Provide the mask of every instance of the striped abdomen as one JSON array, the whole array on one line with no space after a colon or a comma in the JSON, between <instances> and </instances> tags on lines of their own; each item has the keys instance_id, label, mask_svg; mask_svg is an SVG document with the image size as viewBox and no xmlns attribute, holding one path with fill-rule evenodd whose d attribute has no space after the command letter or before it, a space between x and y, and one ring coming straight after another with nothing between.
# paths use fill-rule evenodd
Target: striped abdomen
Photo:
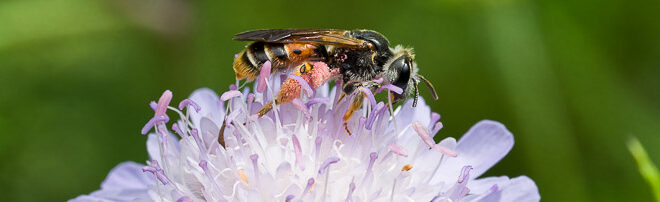
<instances>
[{"instance_id":1,"label":"striped abdomen","mask_svg":"<svg viewBox=\"0 0 660 202\"><path fill-rule=\"evenodd\" d=\"M316 60L323 60L327 54L325 46L319 46L310 44L298 43L277 43L253 42L247 46L245 50L241 51L235 59L233 64L233 68L236 73L236 78L240 80L245 79L252 81L259 75L262 65L267 61L271 62L271 73L283 72L299 66L305 61Z\"/></svg>"}]
</instances>

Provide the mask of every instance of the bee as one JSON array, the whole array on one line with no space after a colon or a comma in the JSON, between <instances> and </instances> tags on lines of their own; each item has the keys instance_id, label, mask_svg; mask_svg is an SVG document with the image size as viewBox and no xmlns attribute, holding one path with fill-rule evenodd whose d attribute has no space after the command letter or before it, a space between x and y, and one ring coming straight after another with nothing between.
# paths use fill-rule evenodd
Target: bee
<instances>
[{"instance_id":1,"label":"bee","mask_svg":"<svg viewBox=\"0 0 660 202\"><path fill-rule=\"evenodd\" d=\"M391 47L386 37L376 31L368 30L303 29L267 29L249 31L236 34L234 40L243 41L253 41L235 57L233 65L237 80L247 79L247 81L252 81L259 75L263 64L270 60L272 73L279 73L297 70L301 74L308 73L310 68L309 63L320 62L327 64L330 70L339 72L335 79L342 81L343 85L341 98L352 93L361 86L374 91L383 84L391 84L402 89L404 93L394 94L389 98L394 103L413 95L413 108L417 103L419 93L417 87L420 82L425 83L432 93L433 98L438 99L433 86L426 78L419 74L414 61L413 49L400 46ZM363 102L364 94L353 96L349 109L344 116L344 120L348 121L354 111L360 108ZM258 114L262 116L270 111L271 105L266 105Z\"/></svg>"}]
</instances>

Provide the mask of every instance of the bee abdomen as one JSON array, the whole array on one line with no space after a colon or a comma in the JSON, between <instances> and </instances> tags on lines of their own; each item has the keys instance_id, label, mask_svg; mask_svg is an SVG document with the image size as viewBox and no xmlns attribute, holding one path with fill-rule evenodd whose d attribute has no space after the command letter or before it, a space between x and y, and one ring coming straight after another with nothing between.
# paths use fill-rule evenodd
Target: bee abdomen
<instances>
[{"instance_id":1,"label":"bee abdomen","mask_svg":"<svg viewBox=\"0 0 660 202\"><path fill-rule=\"evenodd\" d=\"M284 72L300 65L305 61L314 60L323 60L328 56L326 47L322 46L316 46L311 44L297 43L286 43L288 44L277 43L253 42L247 46L245 50L243 51L235 58L233 66L237 80L246 79L250 81L254 80L259 74L263 64L267 61L271 62L272 73L280 72Z\"/></svg>"},{"instance_id":2,"label":"bee abdomen","mask_svg":"<svg viewBox=\"0 0 660 202\"><path fill-rule=\"evenodd\" d=\"M252 60L248 55L248 51L246 50L242 50L235 59L233 64L233 68L236 74L236 79L239 80L246 79L250 81L254 80L259 74L261 67L260 65L255 65L252 61Z\"/></svg>"},{"instance_id":3,"label":"bee abdomen","mask_svg":"<svg viewBox=\"0 0 660 202\"><path fill-rule=\"evenodd\" d=\"M271 56L266 52L266 44L262 42L255 42L248 45L245 50L241 51L234 61L233 68L236 73L236 77L238 80L245 79L251 81L255 79L259 74L263 64L267 61L269 61Z\"/></svg>"},{"instance_id":4,"label":"bee abdomen","mask_svg":"<svg viewBox=\"0 0 660 202\"><path fill-rule=\"evenodd\" d=\"M284 49L284 44L278 43L267 43L269 44L264 44L264 49L269 57L270 60L278 60L285 61L287 60L289 56L285 48Z\"/></svg>"}]
</instances>

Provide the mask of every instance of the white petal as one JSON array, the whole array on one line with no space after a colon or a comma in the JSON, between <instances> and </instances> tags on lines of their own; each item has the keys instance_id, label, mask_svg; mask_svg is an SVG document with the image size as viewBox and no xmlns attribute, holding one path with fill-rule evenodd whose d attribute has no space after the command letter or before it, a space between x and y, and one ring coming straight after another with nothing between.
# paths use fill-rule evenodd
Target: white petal
<instances>
[{"instance_id":1,"label":"white petal","mask_svg":"<svg viewBox=\"0 0 660 202\"><path fill-rule=\"evenodd\" d=\"M500 188L505 185L509 183L510 179L506 176L501 176L497 177L488 177L480 179L477 179L469 181L467 186L470 190L470 193L477 194L486 193L493 185L497 185L499 189Z\"/></svg>"},{"instance_id":2,"label":"white petal","mask_svg":"<svg viewBox=\"0 0 660 202\"><path fill-rule=\"evenodd\" d=\"M199 132L206 146L206 148L212 148L211 146L216 143L219 144L217 140L218 135L220 130L218 126L210 119L206 117L202 117L200 121L200 128L201 130Z\"/></svg>"},{"instance_id":3,"label":"white petal","mask_svg":"<svg viewBox=\"0 0 660 202\"><path fill-rule=\"evenodd\" d=\"M509 183L501 187L497 192L483 198L478 202L507 202L511 201L520 202L535 202L540 201L540 197L537 186L531 179L526 176L520 176L510 180Z\"/></svg>"},{"instance_id":4,"label":"white petal","mask_svg":"<svg viewBox=\"0 0 660 202\"><path fill-rule=\"evenodd\" d=\"M141 171L143 165L133 162L123 162L111 170L106 178L101 185L101 190L93 192L89 195L83 195L71 200L73 202L83 202L92 201L96 202L101 201L148 201L149 196L147 194L148 186L154 183L156 180Z\"/></svg>"},{"instance_id":5,"label":"white petal","mask_svg":"<svg viewBox=\"0 0 660 202\"><path fill-rule=\"evenodd\" d=\"M147 189L126 189L124 190L102 190L96 191L88 195L83 195L68 201L70 202L145 202L152 201L149 196Z\"/></svg>"},{"instance_id":6,"label":"white petal","mask_svg":"<svg viewBox=\"0 0 660 202\"><path fill-rule=\"evenodd\" d=\"M448 182L455 181L459 175L460 171L463 166L469 165L474 168L470 173L470 179L474 179L482 174L505 156L511 149L513 145L513 136L503 125L497 122L485 120L474 125L458 142L455 150L458 154L457 157L447 159L440 168L442 172L438 172L438 175L433 178L433 182L443 181Z\"/></svg>"},{"instance_id":7,"label":"white petal","mask_svg":"<svg viewBox=\"0 0 660 202\"><path fill-rule=\"evenodd\" d=\"M154 160L161 162L160 145L161 145L158 139L159 139L157 134L153 133L152 133L148 135L147 146L147 151L151 159ZM179 140L171 134L169 135L168 136L168 140L167 155L171 156L176 155L177 152L176 152L179 148Z\"/></svg>"},{"instance_id":8,"label":"white petal","mask_svg":"<svg viewBox=\"0 0 660 202\"><path fill-rule=\"evenodd\" d=\"M411 99L408 100L396 110L400 111L396 115L396 119L397 125L400 130L404 128L413 122L416 121L420 122L423 125L429 125L430 119L430 114L431 112L429 106L426 105L425 100L420 96L416 107L412 107L413 100Z\"/></svg>"},{"instance_id":9,"label":"white petal","mask_svg":"<svg viewBox=\"0 0 660 202\"><path fill-rule=\"evenodd\" d=\"M513 135L499 122L485 120L478 123L469 130L458 142L456 149L460 158L464 161L465 165L471 165L474 169L470 174L471 178L474 179L482 174L499 161L510 151L514 144Z\"/></svg>"},{"instance_id":10,"label":"white petal","mask_svg":"<svg viewBox=\"0 0 660 202\"><path fill-rule=\"evenodd\" d=\"M219 98L217 94L213 91L207 88L203 88L197 90L193 92L189 98L196 103L201 107L201 111L198 113L193 110L189 111L191 117L191 121L196 124L199 124L201 117L206 116L210 117L216 124L216 125L220 125L222 120L224 116L224 109L223 104L219 102ZM199 127L199 125L196 126Z\"/></svg>"},{"instance_id":11,"label":"white petal","mask_svg":"<svg viewBox=\"0 0 660 202\"><path fill-rule=\"evenodd\" d=\"M150 177L146 174L142 172L142 168L146 165L139 164L134 162L123 162L118 165L110 171L108 175L101 185L101 189L146 189L148 184L153 184L154 179Z\"/></svg>"}]
</instances>

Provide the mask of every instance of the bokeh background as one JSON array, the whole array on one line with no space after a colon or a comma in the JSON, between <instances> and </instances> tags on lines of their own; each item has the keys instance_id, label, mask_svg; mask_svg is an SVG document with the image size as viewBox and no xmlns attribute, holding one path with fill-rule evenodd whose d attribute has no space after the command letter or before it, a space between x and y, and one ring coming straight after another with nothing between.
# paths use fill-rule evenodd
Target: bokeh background
<instances>
[{"instance_id":1,"label":"bokeh background","mask_svg":"<svg viewBox=\"0 0 660 202\"><path fill-rule=\"evenodd\" d=\"M0 5L0 187L3 201L61 201L96 190L110 169L122 161L144 162L148 158L145 149L146 137L139 134L140 129L153 114L147 102L157 99L164 89L172 89L177 103L197 88L206 87L223 92L233 80L232 58L246 43L231 40L233 34L250 29L275 28L305 28L374 29L386 35L393 44L404 44L415 48L420 69L436 86L441 99L431 102L432 110L440 113L445 126L439 136L460 136L473 124L482 119L493 119L504 123L515 135L516 144L510 154L485 175L527 175L536 181L544 201L652 201L653 197L624 144L630 136L638 137L656 164L660 159L660 1L628 0L563 0L541 1L515 0L344 1L313 2L288 0L277 1L160 0L1 0ZM428 91L422 87L422 95L429 97Z\"/></svg>"}]
</instances>

